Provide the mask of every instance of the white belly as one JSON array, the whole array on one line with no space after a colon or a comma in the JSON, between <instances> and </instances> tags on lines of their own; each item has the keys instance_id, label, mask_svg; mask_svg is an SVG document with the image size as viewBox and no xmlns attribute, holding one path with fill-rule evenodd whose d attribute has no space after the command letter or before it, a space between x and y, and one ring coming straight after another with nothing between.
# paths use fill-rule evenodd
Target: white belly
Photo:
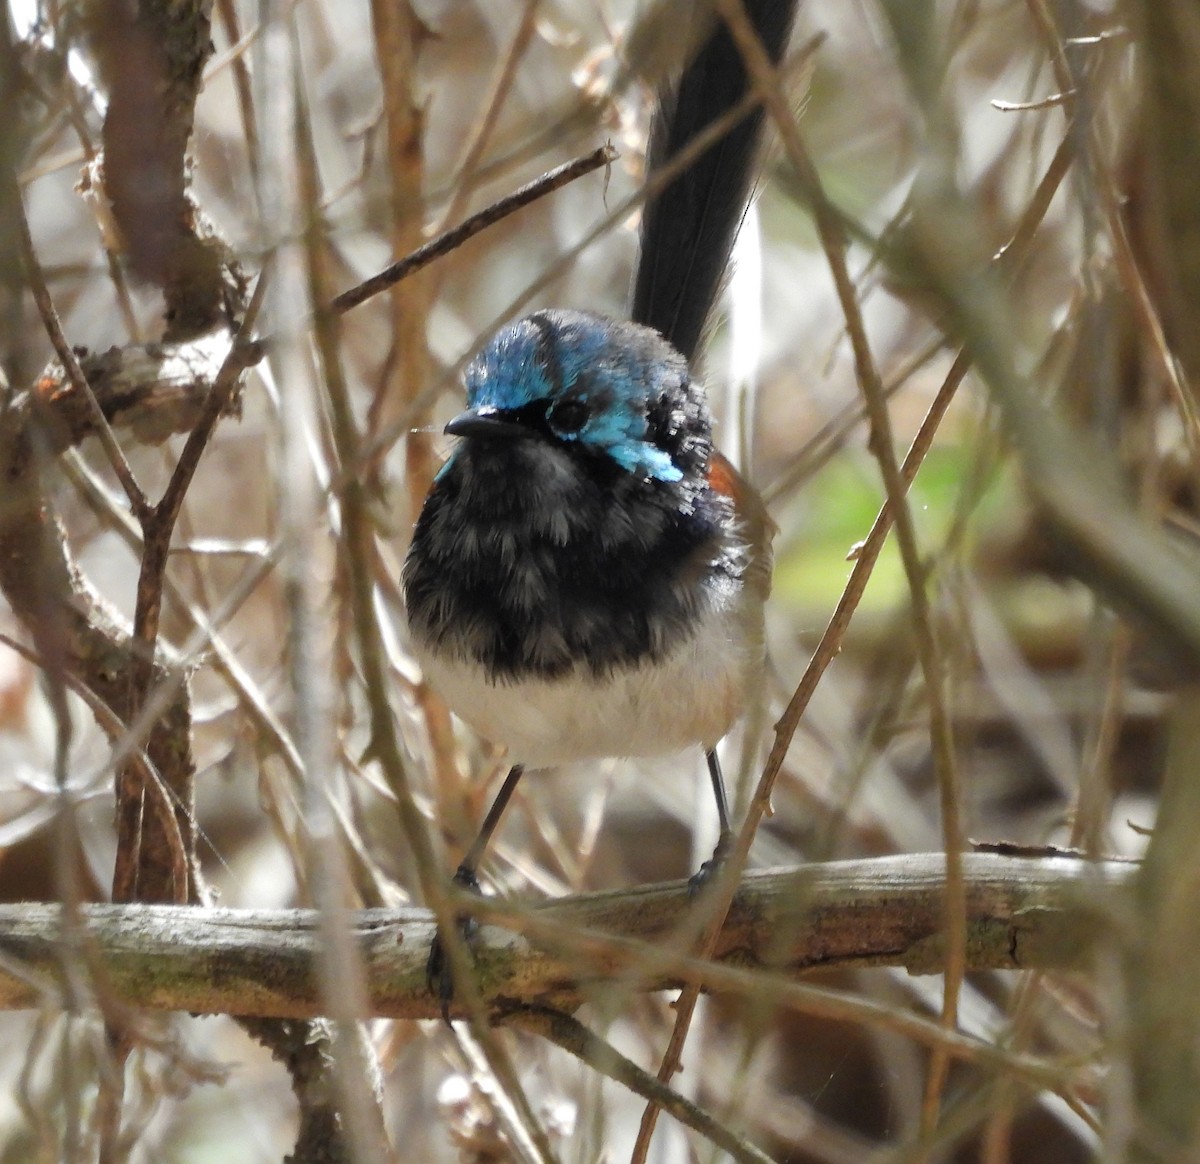
<instances>
[{"instance_id":1,"label":"white belly","mask_svg":"<svg viewBox=\"0 0 1200 1164\"><path fill-rule=\"evenodd\" d=\"M596 678L583 669L551 681L535 679L500 682L488 681L479 665L435 657L418 650L417 655L427 680L454 712L487 741L507 745L511 759L535 769L588 759L666 755L690 746L714 747L740 713L754 667L748 648L738 647L733 618L725 614L712 616L690 643L661 662Z\"/></svg>"}]
</instances>

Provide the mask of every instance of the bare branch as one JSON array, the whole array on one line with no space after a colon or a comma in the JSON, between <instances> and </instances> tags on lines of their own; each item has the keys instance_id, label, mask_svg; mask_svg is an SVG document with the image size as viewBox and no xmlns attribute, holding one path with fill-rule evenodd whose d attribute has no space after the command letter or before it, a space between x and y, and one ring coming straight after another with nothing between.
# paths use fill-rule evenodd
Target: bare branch
<instances>
[{"instance_id":1,"label":"bare branch","mask_svg":"<svg viewBox=\"0 0 1200 1164\"><path fill-rule=\"evenodd\" d=\"M694 980L707 989L742 992L788 1004L787 977L818 969L854 966L901 966L918 974L940 972L944 956L944 856L926 853L752 873L739 889L716 944L712 965L688 958L674 938L691 900L684 882L572 897L525 908L479 900L479 917L505 926L483 925L476 957L480 992L494 1014L520 1004L572 1005L606 979L627 990L652 991ZM291 1018L316 1017L327 1011L315 970L321 928L317 911L200 909L168 906L91 905L82 910L86 932L105 968L107 994L142 1008ZM1118 862L1090 863L1070 857L1024 858L976 852L964 856L970 969L1085 969L1134 881L1135 866ZM413 1019L438 1017L440 1005L426 987L425 968L435 924L428 910L405 908L357 912L352 933L361 950L374 1015ZM55 998L60 906L23 904L0 907L0 1009L26 1008Z\"/></svg>"},{"instance_id":2,"label":"bare branch","mask_svg":"<svg viewBox=\"0 0 1200 1164\"><path fill-rule=\"evenodd\" d=\"M208 3L197 0L168 4L142 0L136 5L102 5L92 24L92 43L109 94L103 132L104 184L125 251L136 274L164 290L168 337L185 338L204 332L229 319L229 305L241 298L240 288L226 285L227 254L191 199L188 148L205 63L212 51Z\"/></svg>"}]
</instances>

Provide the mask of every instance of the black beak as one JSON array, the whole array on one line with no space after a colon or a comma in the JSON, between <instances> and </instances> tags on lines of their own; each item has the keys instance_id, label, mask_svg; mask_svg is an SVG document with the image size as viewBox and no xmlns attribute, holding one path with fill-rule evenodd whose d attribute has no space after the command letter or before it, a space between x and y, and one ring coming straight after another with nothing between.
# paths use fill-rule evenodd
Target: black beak
<instances>
[{"instance_id":1,"label":"black beak","mask_svg":"<svg viewBox=\"0 0 1200 1164\"><path fill-rule=\"evenodd\" d=\"M493 439L511 439L530 435L529 428L492 407L484 406L476 409L469 409L450 420L443 429L446 434L459 437L475 437Z\"/></svg>"}]
</instances>

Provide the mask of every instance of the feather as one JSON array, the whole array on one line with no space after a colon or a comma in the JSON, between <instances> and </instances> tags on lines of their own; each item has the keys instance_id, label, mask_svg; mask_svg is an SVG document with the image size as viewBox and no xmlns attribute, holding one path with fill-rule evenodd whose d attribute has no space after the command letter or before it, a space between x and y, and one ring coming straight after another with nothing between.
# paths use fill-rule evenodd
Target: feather
<instances>
[{"instance_id":1,"label":"feather","mask_svg":"<svg viewBox=\"0 0 1200 1164\"><path fill-rule=\"evenodd\" d=\"M639 260L634 285L631 319L659 331L691 363L697 355L711 308L719 291L747 201L759 151L763 114L759 106L699 156L687 172L677 176L644 209ZM666 165L699 133L730 110L751 88L740 54L723 22L718 21L675 85L661 93L651 131L646 172L652 174ZM779 63L797 10L795 0L747 0L745 7L772 61Z\"/></svg>"}]
</instances>

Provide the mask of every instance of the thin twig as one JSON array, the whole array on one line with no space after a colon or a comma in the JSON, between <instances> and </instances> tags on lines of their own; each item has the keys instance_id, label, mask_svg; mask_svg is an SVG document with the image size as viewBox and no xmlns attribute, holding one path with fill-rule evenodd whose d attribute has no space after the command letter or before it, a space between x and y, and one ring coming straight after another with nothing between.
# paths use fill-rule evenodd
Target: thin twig
<instances>
[{"instance_id":1,"label":"thin twig","mask_svg":"<svg viewBox=\"0 0 1200 1164\"><path fill-rule=\"evenodd\" d=\"M259 172L261 164L257 123L254 105L250 70L244 56L254 32L242 37L235 0L217 0L216 9L232 47L226 59L210 61L206 83L227 59L232 62L233 80L239 113L246 142L246 156L251 178L251 185L257 198L260 191Z\"/></svg>"},{"instance_id":2,"label":"thin twig","mask_svg":"<svg viewBox=\"0 0 1200 1164\"><path fill-rule=\"evenodd\" d=\"M129 720L137 716L147 699L154 675L165 572L174 528L183 501L218 419L227 409L244 370L261 356L260 346L249 338L261 305L266 279L261 276L238 332L203 403L196 424L189 433L163 496L156 505L146 507L139 516L143 545L137 588L133 633L135 647L131 659ZM123 763L117 767L117 819L118 842L112 891L116 900L133 900L146 855L143 851L141 816L144 797L148 791L154 800L156 815L161 815L155 785L146 784L138 767ZM163 837L170 853L174 854L176 833L190 861L192 856L176 821L178 811L190 812L190 805L177 805L167 802L173 826ZM185 875L181 880L175 875L169 881L178 900L186 900L192 891L191 878Z\"/></svg>"},{"instance_id":3,"label":"thin twig","mask_svg":"<svg viewBox=\"0 0 1200 1164\"><path fill-rule=\"evenodd\" d=\"M19 209L17 226L22 260L26 270L26 278L49 338L67 375L77 392L86 402L92 414L96 432L110 464L130 504L132 512L142 521L149 510L149 504L134 475L82 368L77 355L66 338L34 248L23 200L17 192L13 194L13 205Z\"/></svg>"},{"instance_id":4,"label":"thin twig","mask_svg":"<svg viewBox=\"0 0 1200 1164\"><path fill-rule=\"evenodd\" d=\"M775 738L759 786L753 796L731 865L747 850L758 820L769 810L771 792L792 740L825 671L838 653L853 615L861 599L892 522L891 503L885 501L866 539L853 551L854 566L833 613L802 677L775 729ZM1074 149L1065 139L1058 147L1008 243L994 256L1001 270L1013 276L1028 257L1035 234L1070 167ZM971 366L971 357L966 349L960 351L929 409L906 456L900 472L906 483L911 484L959 384Z\"/></svg>"},{"instance_id":5,"label":"thin twig","mask_svg":"<svg viewBox=\"0 0 1200 1164\"><path fill-rule=\"evenodd\" d=\"M544 1007L523 1007L506 1016L506 1023L535 1033L567 1051L596 1071L621 1084L694 1130L744 1164L772 1164L771 1158L690 1100L667 1086L616 1050L609 1042L596 1035L570 1014Z\"/></svg>"},{"instance_id":6,"label":"thin twig","mask_svg":"<svg viewBox=\"0 0 1200 1164\"><path fill-rule=\"evenodd\" d=\"M471 135L459 161L453 169L458 179L439 226L439 230L445 230L449 221L459 215L479 181L479 164L496 126L508 95L516 79L518 68L531 42L538 26L537 16L542 0L524 0L524 7L515 34L497 70L488 95L483 103L484 113Z\"/></svg>"},{"instance_id":7,"label":"thin twig","mask_svg":"<svg viewBox=\"0 0 1200 1164\"><path fill-rule=\"evenodd\" d=\"M155 522L169 529L173 529L181 505L217 422L230 405L242 374L262 357L263 349L261 342L250 338L263 302L268 274L264 271L259 277L232 345L202 406L198 420L188 436L166 489L156 507Z\"/></svg>"},{"instance_id":8,"label":"thin twig","mask_svg":"<svg viewBox=\"0 0 1200 1164\"><path fill-rule=\"evenodd\" d=\"M375 530L366 483L358 475L350 475L339 486L343 545L348 577L352 619L369 710L372 753L395 796L401 826L413 850L425 900L431 904L443 927L444 941L456 979L456 993L468 1007L473 1030L495 1076L511 1100L543 1161L554 1160L547 1134L535 1114L508 1054L488 1024L487 1014L472 975L470 956L455 924L455 910L413 794L391 704L386 653L379 628L373 576ZM316 318L316 345L330 404L331 427L340 465L346 466L359 463L362 442L356 427L348 386L339 360L335 299L332 311L318 311ZM325 301L325 275L314 241L310 242L309 273L313 303ZM565 182L602 164L608 150L599 150L586 167L561 179ZM376 277L380 290L391 284L387 276L411 261L405 260ZM558 187L535 183L535 198ZM312 148L302 133L297 135L303 148ZM409 266L399 277L412 273L416 266ZM315 194L310 192L309 204L315 204Z\"/></svg>"},{"instance_id":9,"label":"thin twig","mask_svg":"<svg viewBox=\"0 0 1200 1164\"><path fill-rule=\"evenodd\" d=\"M961 828L958 817L958 795L949 716L941 695L939 657L925 585L925 575L905 498L906 486L895 456L885 395L870 349L857 300L857 292L846 265L846 242L841 217L830 203L798 129L792 109L779 84L779 78L739 0L718 0L718 9L742 55L757 92L779 132L786 153L806 193L831 270L854 353L856 370L872 427L871 448L879 462L911 592L918 651L927 688L935 766L942 795L942 812L947 864L947 929L951 936L946 966L943 1020L948 1029L955 1025L957 998L966 958L965 899L961 873ZM720 879L724 902L729 901L729 887L743 866L761 815L752 809L769 801L769 793L761 795L767 782L765 771L726 871ZM672 1037L658 1074L665 1081L677 1069L697 995L686 990L679 1000ZM652 1105L644 1113L633 1161L644 1161L656 1114ZM719 927L720 908L713 914Z\"/></svg>"},{"instance_id":10,"label":"thin twig","mask_svg":"<svg viewBox=\"0 0 1200 1164\"><path fill-rule=\"evenodd\" d=\"M1161 319L1128 236L1122 206L1122 195L1103 157L1093 119L1077 99L1077 84L1053 15L1043 0L1026 0L1027 8L1047 50L1057 82L1065 95L1063 104L1086 148L1113 250L1115 265L1135 316L1150 339L1148 348L1168 388L1181 419L1184 438L1193 464L1200 460L1200 416L1168 343Z\"/></svg>"},{"instance_id":11,"label":"thin twig","mask_svg":"<svg viewBox=\"0 0 1200 1164\"><path fill-rule=\"evenodd\" d=\"M1101 191L1101 202L1112 239L1115 264L1137 313L1148 330L1165 381L1181 413L1185 440L1194 457L1197 432L1192 400L1178 382L1177 367L1166 346L1159 318L1151 305L1127 237L1115 195L1115 187L1100 156L1092 124L1091 105L1077 101L1075 80L1053 17L1043 0L1027 0L1027 7L1047 49L1057 80L1071 79L1071 88L1064 93L1069 128L1057 152L1069 166L1082 137ZM1107 653L1105 691L1084 767L1068 814L1071 824L1068 844L1099 858L1109 806L1109 770L1121 725L1124 707L1130 631L1124 622L1113 625ZM1009 1080L1000 1080L981 1139L982 1164L999 1164L1010 1159L1017 1098ZM1033 972L1019 985L1004 1042L1015 1050L1023 1050L1035 1037L1044 982L1043 973Z\"/></svg>"},{"instance_id":12,"label":"thin twig","mask_svg":"<svg viewBox=\"0 0 1200 1164\"><path fill-rule=\"evenodd\" d=\"M452 251L488 227L578 178L610 164L619 156L610 143L552 170L485 208L358 285L339 294L331 302L332 310L339 314L346 312Z\"/></svg>"}]
</instances>

